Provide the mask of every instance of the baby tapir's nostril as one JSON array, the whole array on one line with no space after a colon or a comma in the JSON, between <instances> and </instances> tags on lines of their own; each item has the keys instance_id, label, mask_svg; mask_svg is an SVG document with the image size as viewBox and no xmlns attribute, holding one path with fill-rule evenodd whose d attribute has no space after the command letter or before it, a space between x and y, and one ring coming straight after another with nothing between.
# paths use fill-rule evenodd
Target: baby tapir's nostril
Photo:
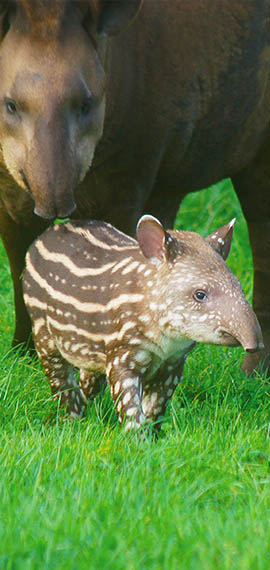
<instances>
[{"instance_id":1,"label":"baby tapir's nostril","mask_svg":"<svg viewBox=\"0 0 270 570\"><path fill-rule=\"evenodd\" d=\"M254 353L259 351L263 349L264 348L264 344L263 341L260 341L257 345L257 346L249 348L250 347L246 347L245 350L248 353Z\"/></svg>"}]
</instances>

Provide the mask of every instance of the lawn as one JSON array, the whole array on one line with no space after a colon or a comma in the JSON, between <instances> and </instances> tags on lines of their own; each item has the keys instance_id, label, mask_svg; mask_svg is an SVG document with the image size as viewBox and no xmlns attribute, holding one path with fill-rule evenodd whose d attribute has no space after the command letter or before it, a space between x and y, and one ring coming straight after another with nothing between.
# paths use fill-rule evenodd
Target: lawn
<instances>
[{"instance_id":1,"label":"lawn","mask_svg":"<svg viewBox=\"0 0 270 570\"><path fill-rule=\"evenodd\" d=\"M1 425L0 448L0 570L250 570L269 570L270 548L270 386L264 376L257 374L250 379L241 372L243 349L228 349L198 345L188 358L182 383L178 388L169 407L160 438L156 443L150 439L143 441L131 434L125 434L118 425L108 391L98 398L83 420L70 422L52 400L39 363L20 353L10 350L14 315L9 267L4 252L1 247L0 302L0 417ZM241 280L247 296L251 299L252 283L252 264L246 226L229 180L214 187L186 198L178 215L176 226L201 232L206 235L235 216L237 220L229 265Z\"/></svg>"}]
</instances>

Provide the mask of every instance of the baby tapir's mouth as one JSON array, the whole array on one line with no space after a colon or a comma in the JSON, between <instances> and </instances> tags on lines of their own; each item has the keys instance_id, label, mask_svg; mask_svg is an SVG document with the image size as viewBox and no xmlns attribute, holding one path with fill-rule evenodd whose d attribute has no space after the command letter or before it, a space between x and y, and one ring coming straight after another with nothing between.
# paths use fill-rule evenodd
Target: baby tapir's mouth
<instances>
[{"instance_id":1,"label":"baby tapir's mouth","mask_svg":"<svg viewBox=\"0 0 270 570\"><path fill-rule=\"evenodd\" d=\"M240 340L238 339L232 334L225 330L221 330L219 331L221 338L222 336L222 344L226 345L227 346L232 346L232 347L241 345L242 344Z\"/></svg>"},{"instance_id":2,"label":"baby tapir's mouth","mask_svg":"<svg viewBox=\"0 0 270 570\"><path fill-rule=\"evenodd\" d=\"M234 334L225 330L221 330L219 331L222 337L224 342L222 344L229 346L237 346L241 345L246 352L250 353L254 353L264 348L264 345L260 329L256 327L256 329L252 335L246 335L251 338L245 338L245 333L240 331L238 333Z\"/></svg>"}]
</instances>

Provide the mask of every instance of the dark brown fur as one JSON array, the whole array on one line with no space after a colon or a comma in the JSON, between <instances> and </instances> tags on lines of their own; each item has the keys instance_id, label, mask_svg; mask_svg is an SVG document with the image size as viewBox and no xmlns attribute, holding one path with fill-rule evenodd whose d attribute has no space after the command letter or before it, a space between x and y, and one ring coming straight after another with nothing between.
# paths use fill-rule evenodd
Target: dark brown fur
<instances>
[{"instance_id":1,"label":"dark brown fur","mask_svg":"<svg viewBox=\"0 0 270 570\"><path fill-rule=\"evenodd\" d=\"M68 215L74 210L73 217L104 219L132 235L141 212L150 212L160 218L166 226L171 227L179 204L187 192L203 188L230 175L248 223L254 258L254 306L262 324L267 354L270 344L270 276L269 272L270 242L270 151L269 128L270 99L269 0L183 0L131 2L58 2L52 16L52 2L24 0L18 3L5 2L1 18L3 39L0 50L0 92L1 110L0 121L1 169L0 231L10 260L15 289L16 309L16 342L26 341L30 326L23 305L20 279L25 251L33 239L47 225L34 212L45 218ZM81 141L82 133L87 133L87 143L95 153L89 171L82 163L87 153ZM20 121L8 115L5 106L10 96L17 102ZM89 92L92 97L90 114L85 113ZM106 105L103 129L102 102L105 95ZM84 112L84 119L78 123L77 112ZM37 20L41 9L43 16L42 24ZM246 365L253 367L254 360Z\"/></svg>"},{"instance_id":2,"label":"dark brown fur","mask_svg":"<svg viewBox=\"0 0 270 570\"><path fill-rule=\"evenodd\" d=\"M62 0L21 0L22 9L24 10L30 25L32 37L40 40L50 37L57 37L60 32L65 9L66 2Z\"/></svg>"}]
</instances>

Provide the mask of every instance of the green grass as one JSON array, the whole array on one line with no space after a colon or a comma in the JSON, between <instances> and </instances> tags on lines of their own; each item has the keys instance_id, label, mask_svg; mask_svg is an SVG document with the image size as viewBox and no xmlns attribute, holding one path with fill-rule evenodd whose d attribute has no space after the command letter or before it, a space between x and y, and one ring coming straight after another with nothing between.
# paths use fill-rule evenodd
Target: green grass
<instances>
[{"instance_id":1,"label":"green grass","mask_svg":"<svg viewBox=\"0 0 270 570\"><path fill-rule=\"evenodd\" d=\"M84 420L69 422L51 399L49 389L38 362L9 349L14 319L10 275L7 260L1 249L0 302L0 423L0 570L217 570L268 570L270 550L270 436L269 404L270 386L261 374L249 379L241 372L242 350L197 346L187 360L183 382L178 388L167 414L160 439L156 442L124 434L118 425L108 391L96 401ZM241 279L247 295L251 297L252 281L252 265L245 222L228 180L210 190L188 196L182 207L177 220L177 226L198 231L206 235L235 216L237 220L234 240L229 264Z\"/></svg>"}]
</instances>

